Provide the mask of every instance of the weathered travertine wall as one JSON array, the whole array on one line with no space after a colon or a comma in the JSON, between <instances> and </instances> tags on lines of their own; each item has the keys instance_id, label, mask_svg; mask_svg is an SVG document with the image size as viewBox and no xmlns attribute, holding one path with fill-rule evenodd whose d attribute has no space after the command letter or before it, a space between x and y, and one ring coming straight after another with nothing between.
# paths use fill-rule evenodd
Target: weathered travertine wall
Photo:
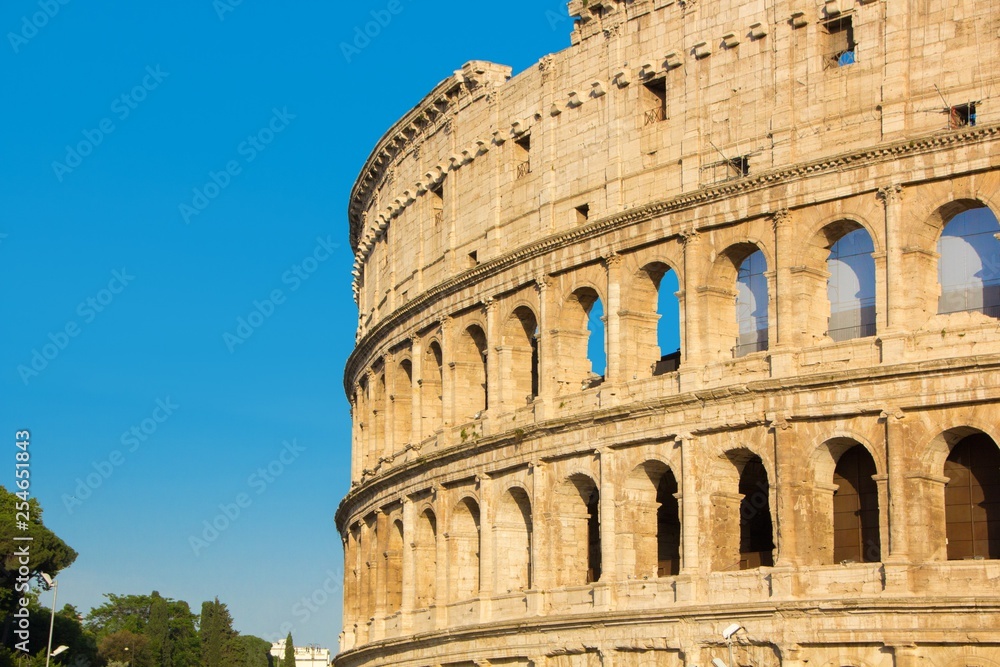
<instances>
[{"instance_id":1,"label":"weathered travertine wall","mask_svg":"<svg viewBox=\"0 0 1000 667\"><path fill-rule=\"evenodd\" d=\"M539 667L707 667L714 657L731 663L722 629L737 622L731 666L1000 667L1000 286L1000 238L980 234L976 254L956 254L951 240L970 215L1000 233L1000 113L997 109L1000 8L984 0L765 2L575 0L573 46L512 79L506 67L473 61L442 83L387 133L370 157L352 193L350 217L360 321L344 382L354 410L352 489L336 514L347 552L341 667L510 664ZM587 353L597 301L602 310L606 370L596 375ZM850 284L837 253L848 234L866 245ZM980 284L973 301L956 308L950 273L963 270ZM859 303L852 327L838 328L838 289ZM670 328L681 353L658 347L663 328Z\"/></svg>"}]
</instances>

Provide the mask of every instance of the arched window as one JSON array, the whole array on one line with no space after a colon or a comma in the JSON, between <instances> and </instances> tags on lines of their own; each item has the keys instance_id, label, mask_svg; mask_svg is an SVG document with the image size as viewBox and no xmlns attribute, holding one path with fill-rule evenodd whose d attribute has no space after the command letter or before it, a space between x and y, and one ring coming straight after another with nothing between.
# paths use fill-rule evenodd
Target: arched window
<instances>
[{"instance_id":1,"label":"arched window","mask_svg":"<svg viewBox=\"0 0 1000 667\"><path fill-rule=\"evenodd\" d=\"M415 592L415 606L419 609L430 607L436 603L437 537L436 517L430 509L427 509L418 516L414 546Z\"/></svg>"},{"instance_id":2,"label":"arched window","mask_svg":"<svg viewBox=\"0 0 1000 667\"><path fill-rule=\"evenodd\" d=\"M403 534L403 523L397 519L392 525L389 532L388 546L386 554L387 575L386 584L386 609L388 614L393 614L401 610L403 583L402 552L404 543Z\"/></svg>"},{"instance_id":3,"label":"arched window","mask_svg":"<svg viewBox=\"0 0 1000 667\"><path fill-rule=\"evenodd\" d=\"M525 405L538 395L538 345L537 341L538 325L534 312L526 306L517 307L508 319L503 330L503 344L501 348L501 367L510 373L510 383L504 387L504 402L514 408L521 407Z\"/></svg>"},{"instance_id":4,"label":"arched window","mask_svg":"<svg viewBox=\"0 0 1000 667\"><path fill-rule=\"evenodd\" d=\"M599 502L599 492L592 478L582 474L575 474L558 487L554 501L557 529L554 542L557 554L555 561L560 564L556 572L557 585L564 586L580 585L598 581L601 575L601 552Z\"/></svg>"},{"instance_id":5,"label":"arched window","mask_svg":"<svg viewBox=\"0 0 1000 667\"><path fill-rule=\"evenodd\" d=\"M496 574L496 591L500 593L531 589L532 583L531 552L532 544L532 525L531 504L526 492L521 487L512 487L504 494L497 511L495 540L496 546L495 568Z\"/></svg>"},{"instance_id":6,"label":"arched window","mask_svg":"<svg viewBox=\"0 0 1000 667\"><path fill-rule=\"evenodd\" d=\"M949 560L969 559L973 558L1000 559L1000 450L992 439L982 433L965 437L953 447L945 463L944 475L949 480L945 488L945 507L947 543L947 556Z\"/></svg>"},{"instance_id":7,"label":"arched window","mask_svg":"<svg viewBox=\"0 0 1000 667\"><path fill-rule=\"evenodd\" d=\"M606 369L606 352L605 317L603 304L599 297L594 293L594 298L589 307L584 306L587 313L587 330L588 334L587 345L587 358L590 363L591 373L596 376L595 381L603 380ZM585 301L581 300L581 306Z\"/></svg>"},{"instance_id":8,"label":"arched window","mask_svg":"<svg viewBox=\"0 0 1000 667\"><path fill-rule=\"evenodd\" d=\"M827 293L830 305L828 336L836 341L872 336L876 334L875 305L875 265L873 256L874 248L870 235L864 228L858 228L844 235L831 247L827 265L830 274Z\"/></svg>"},{"instance_id":9,"label":"arched window","mask_svg":"<svg viewBox=\"0 0 1000 667\"><path fill-rule=\"evenodd\" d=\"M758 250L745 258L738 268L737 279L736 316L738 327L738 337L735 353L737 357L768 349L768 288L766 274L767 269L766 260L762 252Z\"/></svg>"},{"instance_id":10,"label":"arched window","mask_svg":"<svg viewBox=\"0 0 1000 667\"><path fill-rule=\"evenodd\" d=\"M841 455L834 472L833 483L838 487L833 497L834 548L833 559L835 563L848 562L881 562L881 547L879 529L878 489L873 477L876 473L875 461L863 445L855 445Z\"/></svg>"},{"instance_id":11,"label":"arched window","mask_svg":"<svg viewBox=\"0 0 1000 667\"><path fill-rule=\"evenodd\" d=\"M671 576L679 573L681 528L679 503L676 496L678 489L676 478L670 468L660 461L650 460L636 467L627 479L623 491L623 502L619 504L617 526L621 527L618 537L619 559L632 569L634 578L645 578Z\"/></svg>"},{"instance_id":12,"label":"arched window","mask_svg":"<svg viewBox=\"0 0 1000 667\"><path fill-rule=\"evenodd\" d=\"M398 364L395 375L392 399L393 403L393 425L395 450L399 450L412 440L412 365L409 359L404 359Z\"/></svg>"},{"instance_id":13,"label":"arched window","mask_svg":"<svg viewBox=\"0 0 1000 667\"><path fill-rule=\"evenodd\" d=\"M760 457L754 455L746 462L740 475L739 484L739 492L742 497L740 504L740 570L773 565L773 528L769 500L769 486L767 472Z\"/></svg>"},{"instance_id":14,"label":"arched window","mask_svg":"<svg viewBox=\"0 0 1000 667\"><path fill-rule=\"evenodd\" d=\"M624 357L624 368L627 379L657 375L678 370L680 355L679 303L677 297L677 275L663 262L653 262L644 266L635 274L629 290L625 307L620 313L622 336L622 353Z\"/></svg>"},{"instance_id":15,"label":"arched window","mask_svg":"<svg viewBox=\"0 0 1000 667\"><path fill-rule=\"evenodd\" d=\"M552 330L553 354L549 357L554 363L553 378L559 385L559 391L576 392L602 383L605 366L605 349L604 312L601 300L595 289L590 287L580 287L567 296L559 312L557 324Z\"/></svg>"},{"instance_id":16,"label":"arched window","mask_svg":"<svg viewBox=\"0 0 1000 667\"><path fill-rule=\"evenodd\" d=\"M485 333L478 325L470 325L462 334L459 339L454 363L456 372L455 398L457 410L456 418L461 421L481 418L482 412L488 408L488 396L486 362L487 344Z\"/></svg>"},{"instance_id":17,"label":"arched window","mask_svg":"<svg viewBox=\"0 0 1000 667\"><path fill-rule=\"evenodd\" d=\"M938 243L938 274L941 292L937 311L942 314L965 311L975 311L1000 319L1000 241L996 236L1000 231L1000 224L991 210L985 206L966 210L956 215L946 224Z\"/></svg>"},{"instance_id":18,"label":"arched window","mask_svg":"<svg viewBox=\"0 0 1000 667\"><path fill-rule=\"evenodd\" d=\"M437 341L433 341L428 346L424 354L420 395L421 418L423 425L422 437L427 437L443 425L443 401L442 397L443 371L443 360L441 347Z\"/></svg>"},{"instance_id":19,"label":"arched window","mask_svg":"<svg viewBox=\"0 0 1000 667\"><path fill-rule=\"evenodd\" d=\"M659 319L657 326L657 342L661 356L654 369L654 374L658 374L673 371L679 369L681 354L680 319L680 305L677 295L679 288L677 273L667 270L662 276L657 286L657 312Z\"/></svg>"},{"instance_id":20,"label":"arched window","mask_svg":"<svg viewBox=\"0 0 1000 667\"><path fill-rule=\"evenodd\" d=\"M668 468L660 477L656 489L657 515L657 575L661 577L677 575L680 569L680 545L681 533L680 510L677 498L678 486L673 474Z\"/></svg>"},{"instance_id":21,"label":"arched window","mask_svg":"<svg viewBox=\"0 0 1000 667\"><path fill-rule=\"evenodd\" d=\"M449 580L452 587L451 596L452 601L460 601L469 599L478 595L480 587L480 511L478 503L470 498L465 498L455 507L451 520L452 526L448 535L449 565L450 573Z\"/></svg>"}]
</instances>

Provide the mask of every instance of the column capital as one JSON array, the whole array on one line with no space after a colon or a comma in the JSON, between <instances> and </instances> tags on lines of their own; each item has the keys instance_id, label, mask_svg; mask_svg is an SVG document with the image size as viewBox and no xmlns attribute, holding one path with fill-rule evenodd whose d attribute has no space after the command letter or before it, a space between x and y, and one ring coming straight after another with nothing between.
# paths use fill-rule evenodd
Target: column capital
<instances>
[{"instance_id":1,"label":"column capital","mask_svg":"<svg viewBox=\"0 0 1000 667\"><path fill-rule=\"evenodd\" d=\"M773 229L776 231L781 227L785 225L790 221L791 214L788 208L780 208L770 214Z\"/></svg>"},{"instance_id":2,"label":"column capital","mask_svg":"<svg viewBox=\"0 0 1000 667\"><path fill-rule=\"evenodd\" d=\"M886 206L901 202L903 195L904 186L897 184L892 184L878 188L876 195L879 200Z\"/></svg>"},{"instance_id":3,"label":"column capital","mask_svg":"<svg viewBox=\"0 0 1000 667\"><path fill-rule=\"evenodd\" d=\"M679 237L682 245L686 246L696 241L699 236L699 232L695 228L691 227L692 228L682 229L679 233Z\"/></svg>"},{"instance_id":4,"label":"column capital","mask_svg":"<svg viewBox=\"0 0 1000 667\"><path fill-rule=\"evenodd\" d=\"M498 302L494 297L489 296L482 299L482 303L485 311L489 314L495 313L497 308Z\"/></svg>"},{"instance_id":5,"label":"column capital","mask_svg":"<svg viewBox=\"0 0 1000 667\"><path fill-rule=\"evenodd\" d=\"M621 264L622 260L622 256L613 250L602 259L607 269L618 268Z\"/></svg>"}]
</instances>

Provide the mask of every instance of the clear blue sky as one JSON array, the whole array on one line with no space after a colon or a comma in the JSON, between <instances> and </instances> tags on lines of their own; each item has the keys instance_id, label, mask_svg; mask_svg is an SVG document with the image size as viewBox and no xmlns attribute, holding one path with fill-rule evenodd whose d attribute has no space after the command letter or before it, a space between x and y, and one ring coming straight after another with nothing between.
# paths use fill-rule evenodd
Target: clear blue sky
<instances>
[{"instance_id":1,"label":"clear blue sky","mask_svg":"<svg viewBox=\"0 0 1000 667\"><path fill-rule=\"evenodd\" d=\"M318 643L334 649L339 631L342 552L332 515L349 482L349 413L342 389L342 366L353 345L356 310L350 293L350 257L345 210L350 187L368 153L385 130L441 80L470 59L492 60L523 70L545 54L568 47L571 26L563 2L547 0L524 7L452 1L401 0L387 26L349 61L342 45L391 3L198 1L116 3L75 0L11 0L0 8L4 124L0 137L0 265L3 273L2 420L8 452L0 482L12 486L15 430L32 431L32 492L45 507L45 522L81 554L60 579L60 599L87 611L106 593L149 593L152 589L195 605L217 596L229 605L239 631L274 638L290 623L297 643ZM294 605L311 596L323 602L308 613ZM225 529L206 539L204 522L214 521ZM322 591L329 572L336 574L335 594ZM251 316L255 299L269 316ZM257 327L237 331L241 316ZM265 303L279 289L279 304Z\"/></svg>"}]
</instances>

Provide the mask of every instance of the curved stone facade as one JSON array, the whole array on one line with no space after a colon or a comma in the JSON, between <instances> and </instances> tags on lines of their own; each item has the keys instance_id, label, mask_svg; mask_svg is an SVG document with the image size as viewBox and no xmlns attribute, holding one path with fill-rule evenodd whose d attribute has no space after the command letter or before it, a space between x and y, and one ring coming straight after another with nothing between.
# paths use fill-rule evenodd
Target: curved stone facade
<instances>
[{"instance_id":1,"label":"curved stone facade","mask_svg":"<svg viewBox=\"0 0 1000 667\"><path fill-rule=\"evenodd\" d=\"M346 552L344 626L337 666L707 667L717 658L730 667L997 667L1000 663L1000 366L1000 80L999 15L987 0L928 1L573 0L573 45L513 78L504 66L472 61L438 86L380 140L351 193L350 216L359 318L357 345L344 374L353 413L352 489L336 513Z\"/></svg>"}]
</instances>

